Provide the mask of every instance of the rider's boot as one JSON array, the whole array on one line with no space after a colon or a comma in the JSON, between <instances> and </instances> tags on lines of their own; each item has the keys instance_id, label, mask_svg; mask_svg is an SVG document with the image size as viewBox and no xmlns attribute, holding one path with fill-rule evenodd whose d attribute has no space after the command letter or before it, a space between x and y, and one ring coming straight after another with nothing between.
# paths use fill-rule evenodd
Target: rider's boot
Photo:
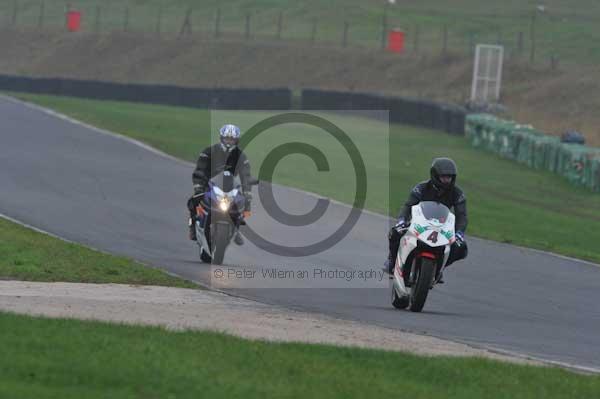
<instances>
[{"instance_id":1,"label":"rider's boot","mask_svg":"<svg viewBox=\"0 0 600 399\"><path fill-rule=\"evenodd\" d=\"M197 241L196 229L192 218L190 218L188 222L189 230L189 239L193 241Z\"/></svg>"},{"instance_id":2,"label":"rider's boot","mask_svg":"<svg viewBox=\"0 0 600 399\"><path fill-rule=\"evenodd\" d=\"M397 255L400 244L400 240L401 236L395 229L391 229L388 236L389 242L389 248L388 257L384 264L384 271L391 275L393 274L393 268L394 270Z\"/></svg>"},{"instance_id":3,"label":"rider's boot","mask_svg":"<svg viewBox=\"0 0 600 399\"><path fill-rule=\"evenodd\" d=\"M388 254L388 256L384 264L383 270L390 275L393 274L393 269L395 266L395 261L394 257L390 254Z\"/></svg>"},{"instance_id":4,"label":"rider's boot","mask_svg":"<svg viewBox=\"0 0 600 399\"><path fill-rule=\"evenodd\" d=\"M243 245L244 244L244 240L241 234L238 229L234 237L234 243L239 246Z\"/></svg>"}]
</instances>

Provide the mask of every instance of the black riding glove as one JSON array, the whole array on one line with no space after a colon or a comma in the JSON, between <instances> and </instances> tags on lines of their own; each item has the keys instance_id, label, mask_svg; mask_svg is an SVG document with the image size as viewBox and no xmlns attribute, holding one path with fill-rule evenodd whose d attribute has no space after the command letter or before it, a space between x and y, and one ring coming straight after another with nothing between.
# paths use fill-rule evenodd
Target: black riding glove
<instances>
[{"instance_id":1,"label":"black riding glove","mask_svg":"<svg viewBox=\"0 0 600 399\"><path fill-rule=\"evenodd\" d=\"M197 184L193 186L194 193L194 197L200 196L200 195L204 194L205 190L201 185Z\"/></svg>"},{"instance_id":2,"label":"black riding glove","mask_svg":"<svg viewBox=\"0 0 600 399\"><path fill-rule=\"evenodd\" d=\"M410 225L410 223L405 221L403 218L399 218L393 228L394 229L399 233L400 233L407 229Z\"/></svg>"},{"instance_id":3,"label":"black riding glove","mask_svg":"<svg viewBox=\"0 0 600 399\"><path fill-rule=\"evenodd\" d=\"M464 237L464 233L460 231L455 232L456 244L459 248L460 247L463 245L464 245L465 238Z\"/></svg>"}]
</instances>

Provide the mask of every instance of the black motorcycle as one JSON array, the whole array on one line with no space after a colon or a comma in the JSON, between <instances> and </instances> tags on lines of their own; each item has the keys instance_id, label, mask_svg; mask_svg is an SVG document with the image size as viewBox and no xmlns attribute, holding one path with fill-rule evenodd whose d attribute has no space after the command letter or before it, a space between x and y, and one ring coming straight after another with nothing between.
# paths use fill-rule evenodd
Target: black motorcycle
<instances>
[{"instance_id":1,"label":"black motorcycle","mask_svg":"<svg viewBox=\"0 0 600 399\"><path fill-rule=\"evenodd\" d=\"M226 250L240 225L245 224L244 215L246 199L242 192L239 178L234 177L230 172L226 171L209 181L209 190L204 194L200 203L196 208L196 218L195 225L200 258L204 263L222 264ZM258 180L252 179L251 184L257 186Z\"/></svg>"}]
</instances>

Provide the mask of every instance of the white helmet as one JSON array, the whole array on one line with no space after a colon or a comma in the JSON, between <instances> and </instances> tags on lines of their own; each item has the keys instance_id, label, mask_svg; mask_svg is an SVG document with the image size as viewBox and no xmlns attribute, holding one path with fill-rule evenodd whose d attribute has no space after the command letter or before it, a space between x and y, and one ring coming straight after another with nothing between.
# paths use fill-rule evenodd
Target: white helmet
<instances>
[{"instance_id":1,"label":"white helmet","mask_svg":"<svg viewBox=\"0 0 600 399\"><path fill-rule=\"evenodd\" d=\"M241 134L240 128L234 125L230 124L226 124L221 128L219 132L220 138L220 143L223 150L227 152L231 152L237 145L239 141Z\"/></svg>"}]
</instances>

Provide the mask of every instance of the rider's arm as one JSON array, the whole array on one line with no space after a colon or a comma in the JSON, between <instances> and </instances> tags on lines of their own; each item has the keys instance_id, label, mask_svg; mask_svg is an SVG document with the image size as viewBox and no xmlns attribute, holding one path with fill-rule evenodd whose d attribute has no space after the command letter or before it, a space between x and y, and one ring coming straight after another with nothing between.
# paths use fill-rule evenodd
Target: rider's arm
<instances>
[{"instance_id":1,"label":"rider's arm","mask_svg":"<svg viewBox=\"0 0 600 399\"><path fill-rule=\"evenodd\" d=\"M402 207L398 216L398 219L402 219L406 221L410 219L412 206L413 206L421 202L422 194L422 188L423 190L421 183L412 189L407 200L406 201L403 207Z\"/></svg>"},{"instance_id":2,"label":"rider's arm","mask_svg":"<svg viewBox=\"0 0 600 399\"><path fill-rule=\"evenodd\" d=\"M238 166L240 179L242 186L242 191L245 193L251 193L251 187L250 183L251 177L251 170L250 163L246 156L244 152L240 152L240 155L238 161Z\"/></svg>"},{"instance_id":3,"label":"rider's arm","mask_svg":"<svg viewBox=\"0 0 600 399\"><path fill-rule=\"evenodd\" d=\"M210 147L201 152L197 161L195 170L194 170L192 178L194 186L194 191L198 190L202 191L206 189L211 176L210 177L211 160Z\"/></svg>"},{"instance_id":4,"label":"rider's arm","mask_svg":"<svg viewBox=\"0 0 600 399\"><path fill-rule=\"evenodd\" d=\"M455 191L455 195L456 197L454 206L455 220L455 231L465 233L468 223L466 198L464 194L458 187Z\"/></svg>"}]
</instances>

